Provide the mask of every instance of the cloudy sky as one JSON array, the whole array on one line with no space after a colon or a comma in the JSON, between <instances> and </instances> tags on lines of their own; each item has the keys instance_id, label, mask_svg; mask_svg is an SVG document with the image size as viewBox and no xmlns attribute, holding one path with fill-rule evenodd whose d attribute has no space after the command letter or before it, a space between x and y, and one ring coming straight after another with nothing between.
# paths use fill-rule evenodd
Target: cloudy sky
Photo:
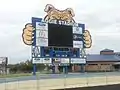
<instances>
[{"instance_id":1,"label":"cloudy sky","mask_svg":"<svg viewBox=\"0 0 120 90\"><path fill-rule=\"evenodd\" d=\"M46 4L51 4L55 6L57 8L62 10L67 8L70 7L74 9L75 15L74 19L78 22L81 23L85 23L86 25L86 30L87 28L90 32L92 36L93 44L91 48L89 49L87 49L87 53L99 53L99 51L105 48L107 48L115 50L116 52L120 52L120 12L119 14L120 6L120 0L0 0L0 47L0 56L8 56L9 58L9 63L15 63L26 60L26 59L30 59L30 47L25 45L22 41L21 35L22 33L22 28L23 30L25 24L31 22L31 17L44 17L45 14L44 9Z\"/></svg>"}]
</instances>

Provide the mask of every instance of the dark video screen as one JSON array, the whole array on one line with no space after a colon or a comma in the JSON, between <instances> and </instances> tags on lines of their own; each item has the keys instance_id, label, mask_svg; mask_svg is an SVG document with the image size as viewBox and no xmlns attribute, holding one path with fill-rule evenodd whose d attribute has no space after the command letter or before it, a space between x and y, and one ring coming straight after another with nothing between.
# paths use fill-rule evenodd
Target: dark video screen
<instances>
[{"instance_id":1,"label":"dark video screen","mask_svg":"<svg viewBox=\"0 0 120 90\"><path fill-rule=\"evenodd\" d=\"M58 47L56 46L61 47L73 47L73 37L72 26L62 25L57 24L53 24L49 23L48 26L48 46L54 46Z\"/></svg>"}]
</instances>

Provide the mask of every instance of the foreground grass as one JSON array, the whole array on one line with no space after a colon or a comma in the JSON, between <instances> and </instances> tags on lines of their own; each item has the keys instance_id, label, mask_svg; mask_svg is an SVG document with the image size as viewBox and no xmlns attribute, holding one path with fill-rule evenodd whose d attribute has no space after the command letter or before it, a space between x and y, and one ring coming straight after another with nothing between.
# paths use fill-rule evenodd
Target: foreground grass
<instances>
[{"instance_id":1,"label":"foreground grass","mask_svg":"<svg viewBox=\"0 0 120 90\"><path fill-rule=\"evenodd\" d=\"M17 77L28 76L32 76L32 73L22 73L18 74L10 74L4 75L0 75L0 78L8 78Z\"/></svg>"},{"instance_id":2,"label":"foreground grass","mask_svg":"<svg viewBox=\"0 0 120 90\"><path fill-rule=\"evenodd\" d=\"M0 78L6 78L19 77L28 76L32 76L34 74L32 73L19 73L17 74L10 74L4 75L0 75ZM42 71L40 72L36 72L36 75L45 74L50 74L50 72L48 71Z\"/></svg>"}]
</instances>

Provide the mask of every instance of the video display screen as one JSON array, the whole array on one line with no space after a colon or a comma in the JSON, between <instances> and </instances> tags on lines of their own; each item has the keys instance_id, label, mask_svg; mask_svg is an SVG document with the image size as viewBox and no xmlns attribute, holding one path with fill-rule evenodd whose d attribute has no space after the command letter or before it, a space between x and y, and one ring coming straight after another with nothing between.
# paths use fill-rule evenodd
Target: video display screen
<instances>
[{"instance_id":1,"label":"video display screen","mask_svg":"<svg viewBox=\"0 0 120 90\"><path fill-rule=\"evenodd\" d=\"M52 46L65 47L73 47L73 35L72 26L62 25L58 24L54 24L48 23L48 46Z\"/></svg>"}]
</instances>

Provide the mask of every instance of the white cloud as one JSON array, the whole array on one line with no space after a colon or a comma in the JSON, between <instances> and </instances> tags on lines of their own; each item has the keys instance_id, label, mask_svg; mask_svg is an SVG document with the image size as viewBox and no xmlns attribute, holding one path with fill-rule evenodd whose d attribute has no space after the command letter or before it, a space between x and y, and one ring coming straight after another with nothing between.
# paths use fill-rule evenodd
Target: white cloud
<instances>
[{"instance_id":1,"label":"white cloud","mask_svg":"<svg viewBox=\"0 0 120 90\"><path fill-rule=\"evenodd\" d=\"M40 0L4 0L0 1L0 11L4 11L11 12L16 11L18 12L23 11L21 12L25 11L23 12L30 11L34 11L37 7L38 9L38 6L40 2Z\"/></svg>"}]
</instances>

